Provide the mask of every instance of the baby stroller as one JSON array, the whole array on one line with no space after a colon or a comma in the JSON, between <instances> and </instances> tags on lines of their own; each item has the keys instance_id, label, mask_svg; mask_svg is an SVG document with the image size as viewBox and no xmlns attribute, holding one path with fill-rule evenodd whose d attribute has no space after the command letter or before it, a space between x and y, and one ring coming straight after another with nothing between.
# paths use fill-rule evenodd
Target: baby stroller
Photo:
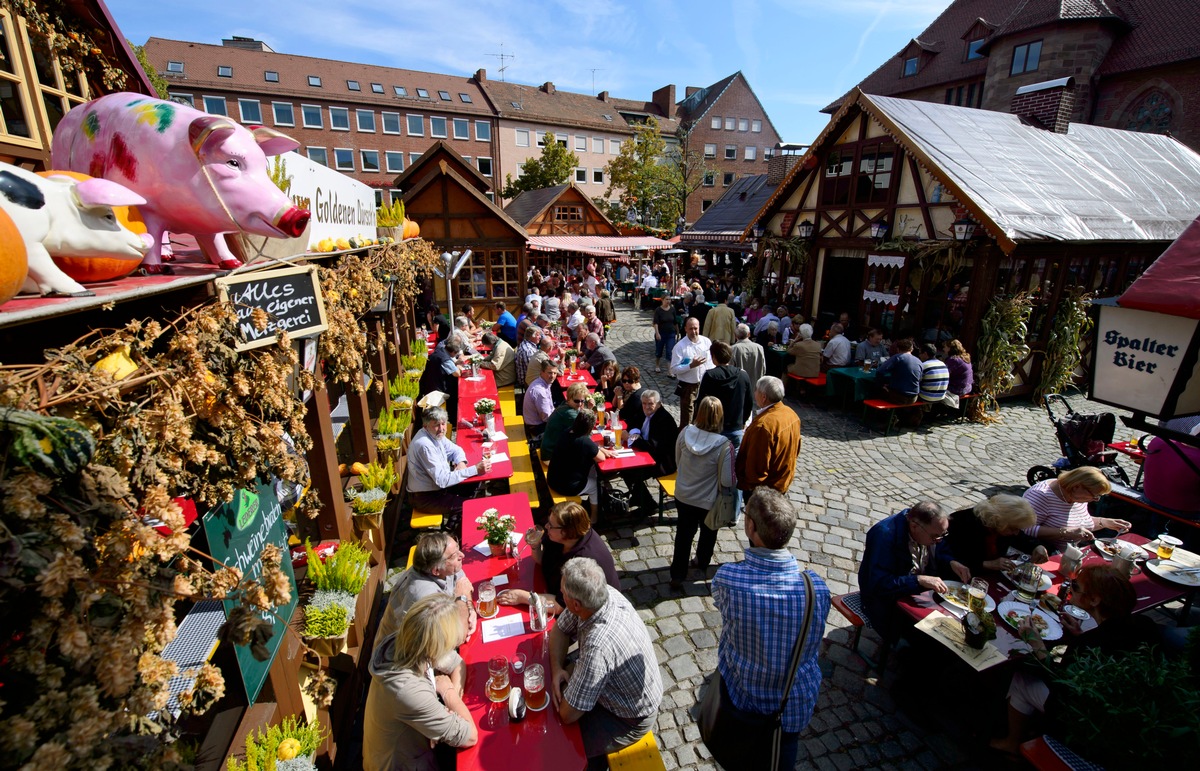
<instances>
[{"instance_id":1,"label":"baby stroller","mask_svg":"<svg viewBox=\"0 0 1200 771\"><path fill-rule=\"evenodd\" d=\"M1061 471L1086 466L1098 467L1109 478L1128 486L1129 481L1124 471L1116 462L1117 452L1107 448L1107 444L1112 442L1116 428L1116 416L1110 412L1095 414L1083 414L1074 410L1065 396L1058 394L1050 394L1045 397L1045 406L1055 430L1063 455L1051 466L1036 465L1027 471L1027 481L1031 486L1041 481L1055 478ZM1055 412L1056 405L1059 413Z\"/></svg>"}]
</instances>

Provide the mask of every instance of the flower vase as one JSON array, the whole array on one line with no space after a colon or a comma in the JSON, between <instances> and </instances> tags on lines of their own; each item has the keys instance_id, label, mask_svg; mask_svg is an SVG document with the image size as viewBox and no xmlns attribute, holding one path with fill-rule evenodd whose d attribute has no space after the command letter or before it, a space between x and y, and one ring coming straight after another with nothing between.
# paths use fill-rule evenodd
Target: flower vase
<instances>
[{"instance_id":1,"label":"flower vase","mask_svg":"<svg viewBox=\"0 0 1200 771\"><path fill-rule=\"evenodd\" d=\"M494 413L487 413L484 417L485 428L488 434L493 434L496 430L495 417Z\"/></svg>"},{"instance_id":2,"label":"flower vase","mask_svg":"<svg viewBox=\"0 0 1200 771\"><path fill-rule=\"evenodd\" d=\"M501 557L505 556L505 543L489 543L489 550L492 557Z\"/></svg>"},{"instance_id":3,"label":"flower vase","mask_svg":"<svg viewBox=\"0 0 1200 771\"><path fill-rule=\"evenodd\" d=\"M470 377L475 378L479 378L479 368L478 364L473 363L471 366Z\"/></svg>"}]
</instances>

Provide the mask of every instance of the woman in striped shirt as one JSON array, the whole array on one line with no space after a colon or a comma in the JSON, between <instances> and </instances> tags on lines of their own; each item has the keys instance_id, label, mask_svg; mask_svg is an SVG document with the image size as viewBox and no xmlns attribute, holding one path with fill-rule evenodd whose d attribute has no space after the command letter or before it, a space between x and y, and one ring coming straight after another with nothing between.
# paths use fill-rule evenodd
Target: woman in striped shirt
<instances>
[{"instance_id":1,"label":"woman in striped shirt","mask_svg":"<svg viewBox=\"0 0 1200 771\"><path fill-rule=\"evenodd\" d=\"M1095 467L1085 466L1062 472L1056 479L1040 482L1027 490L1023 496L1032 506L1037 516L1037 523L1023 532L1038 539L1051 548L1060 550L1069 542L1078 542L1091 539L1095 530L1108 528L1121 532L1131 529L1131 523L1125 520L1103 517L1092 517L1087 506L1112 490L1109 480Z\"/></svg>"}]
</instances>

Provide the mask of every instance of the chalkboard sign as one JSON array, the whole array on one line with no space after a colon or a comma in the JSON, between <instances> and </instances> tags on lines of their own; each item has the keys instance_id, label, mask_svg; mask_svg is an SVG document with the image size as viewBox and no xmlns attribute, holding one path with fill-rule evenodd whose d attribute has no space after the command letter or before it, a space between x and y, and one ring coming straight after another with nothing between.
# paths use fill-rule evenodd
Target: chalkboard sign
<instances>
[{"instance_id":1,"label":"chalkboard sign","mask_svg":"<svg viewBox=\"0 0 1200 771\"><path fill-rule=\"evenodd\" d=\"M262 610L262 619L273 623L273 634L266 644L270 656L265 661L259 661L253 656L248 645L239 645L234 648L249 704L255 702L286 632L287 622L291 617L298 603L295 579L289 554L288 535L282 519L282 508L272 484L258 484L256 492L238 490L233 501L211 509L202 519L212 557L226 566L239 568L245 578L258 578L262 565L260 558L263 546L270 542L279 546L283 553L282 568L293 587L288 605L275 608L273 614ZM238 603L224 600L226 614Z\"/></svg>"},{"instance_id":2,"label":"chalkboard sign","mask_svg":"<svg viewBox=\"0 0 1200 771\"><path fill-rule=\"evenodd\" d=\"M293 339L314 335L327 329L322 295L315 266L308 266L256 272L220 278L215 281L222 301L233 303L238 317L238 332L243 342L236 347L240 352L273 343L278 330L286 330ZM268 322L264 330L259 330L252 321L251 315L255 307L267 312Z\"/></svg>"}]
</instances>

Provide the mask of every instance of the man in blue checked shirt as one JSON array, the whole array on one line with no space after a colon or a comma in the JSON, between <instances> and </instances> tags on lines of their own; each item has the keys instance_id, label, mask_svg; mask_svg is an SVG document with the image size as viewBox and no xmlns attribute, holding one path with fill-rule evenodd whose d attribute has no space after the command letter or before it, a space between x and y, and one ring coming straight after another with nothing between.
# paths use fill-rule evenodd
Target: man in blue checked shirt
<instances>
[{"instance_id":1,"label":"man in blue checked shirt","mask_svg":"<svg viewBox=\"0 0 1200 771\"><path fill-rule=\"evenodd\" d=\"M742 562L721 564L712 583L712 595L723 622L718 654L718 668L732 701L739 709L769 715L779 708L786 686L792 690L782 718L783 734L779 769L792 769L797 759L799 736L812 717L821 680L818 657L831 598L830 591L820 576L809 570L815 594L808 595L799 564L787 548L795 526L796 512L786 496L771 488L758 487L745 507L744 530L751 544ZM794 646L809 603L814 603L812 621L794 683L785 683Z\"/></svg>"}]
</instances>

